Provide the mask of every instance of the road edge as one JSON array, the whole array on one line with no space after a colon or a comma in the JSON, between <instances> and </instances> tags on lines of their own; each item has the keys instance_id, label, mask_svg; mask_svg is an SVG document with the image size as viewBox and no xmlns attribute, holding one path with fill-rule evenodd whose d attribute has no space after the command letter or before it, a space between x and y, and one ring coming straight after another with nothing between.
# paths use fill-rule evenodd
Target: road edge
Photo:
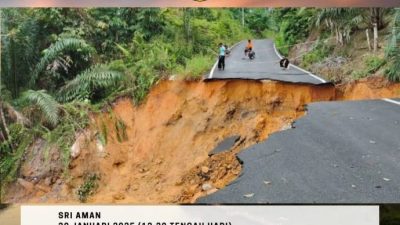
<instances>
[{"instance_id":1,"label":"road edge","mask_svg":"<svg viewBox=\"0 0 400 225\"><path fill-rule=\"evenodd\" d=\"M290 65L299 70L306 73L307 74L312 77L322 82L323 83L328 83L327 81L323 79L312 73L311 72L301 68L291 63L290 64ZM275 54L281 59L284 57L279 53L279 52L276 47L275 43L273 43L273 46Z\"/></svg>"},{"instance_id":2,"label":"road edge","mask_svg":"<svg viewBox=\"0 0 400 225\"><path fill-rule=\"evenodd\" d=\"M398 101L393 100L388 98L383 98L382 100L393 104L400 105L400 102Z\"/></svg>"}]
</instances>

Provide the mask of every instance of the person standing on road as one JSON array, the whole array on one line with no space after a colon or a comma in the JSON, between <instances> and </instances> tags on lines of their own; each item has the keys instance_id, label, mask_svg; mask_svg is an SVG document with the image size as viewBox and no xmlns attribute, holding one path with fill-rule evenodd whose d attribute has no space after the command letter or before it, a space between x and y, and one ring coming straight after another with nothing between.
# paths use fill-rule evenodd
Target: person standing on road
<instances>
[{"instance_id":1,"label":"person standing on road","mask_svg":"<svg viewBox=\"0 0 400 225\"><path fill-rule=\"evenodd\" d=\"M224 70L225 66L225 58L226 50L225 46L221 43L219 45L219 51L218 68L220 70Z\"/></svg>"}]
</instances>

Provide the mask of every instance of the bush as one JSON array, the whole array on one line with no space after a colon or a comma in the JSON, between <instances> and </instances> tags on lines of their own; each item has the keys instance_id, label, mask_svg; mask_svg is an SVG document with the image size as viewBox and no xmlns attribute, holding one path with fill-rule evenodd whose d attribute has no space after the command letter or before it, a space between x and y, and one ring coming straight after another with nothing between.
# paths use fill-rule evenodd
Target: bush
<instances>
[{"instance_id":1,"label":"bush","mask_svg":"<svg viewBox=\"0 0 400 225\"><path fill-rule=\"evenodd\" d=\"M215 61L214 61L213 57L206 56L202 55L198 55L188 60L185 67L182 71L178 71L179 75L185 78L190 79L197 79L202 77L205 73L209 71Z\"/></svg>"},{"instance_id":2,"label":"bush","mask_svg":"<svg viewBox=\"0 0 400 225\"><path fill-rule=\"evenodd\" d=\"M275 42L276 47L280 54L285 55L283 56L287 56L289 52L290 46L287 45L284 39L281 35L280 35L276 37Z\"/></svg>"},{"instance_id":3,"label":"bush","mask_svg":"<svg viewBox=\"0 0 400 225\"><path fill-rule=\"evenodd\" d=\"M400 82L400 63L392 62L390 62L389 67L385 70L385 74L388 79L392 81L399 82Z\"/></svg>"},{"instance_id":4,"label":"bush","mask_svg":"<svg viewBox=\"0 0 400 225\"><path fill-rule=\"evenodd\" d=\"M364 58L364 64L365 68L360 70L356 70L351 73L352 78L355 79L360 79L366 77L375 73L376 72L386 64L386 60L374 55L366 55Z\"/></svg>"},{"instance_id":5,"label":"bush","mask_svg":"<svg viewBox=\"0 0 400 225\"><path fill-rule=\"evenodd\" d=\"M97 183L100 178L97 174L87 174L85 177L84 182L79 188L77 191L77 193L78 197L81 202L86 202L88 198L89 197L95 193L98 187L98 183Z\"/></svg>"},{"instance_id":6,"label":"bush","mask_svg":"<svg viewBox=\"0 0 400 225\"><path fill-rule=\"evenodd\" d=\"M67 171L70 161L70 149L74 142L76 133L84 130L89 124L89 111L93 110L89 104L82 103L76 102L71 102L73 103L64 104L62 110L62 115L61 119L59 123L53 130L49 131L48 130L43 134L43 138L47 141L48 146L52 145L57 147L61 154L61 158L64 168L64 173L69 172Z\"/></svg>"},{"instance_id":7,"label":"bush","mask_svg":"<svg viewBox=\"0 0 400 225\"><path fill-rule=\"evenodd\" d=\"M19 124L13 124L9 126L10 134L11 139L9 141L0 143L0 180L2 181L0 185L0 189L3 191L8 183L13 182L17 177L19 169L21 165L23 156L26 150L33 140L33 136L30 131ZM1 192L0 195L4 195Z\"/></svg>"},{"instance_id":8,"label":"bush","mask_svg":"<svg viewBox=\"0 0 400 225\"><path fill-rule=\"evenodd\" d=\"M331 47L324 45L319 45L316 47L311 51L303 56L302 59L301 66L304 67L308 68L311 65L315 63L320 62L325 59L329 55L331 51Z\"/></svg>"},{"instance_id":9,"label":"bush","mask_svg":"<svg viewBox=\"0 0 400 225\"><path fill-rule=\"evenodd\" d=\"M366 71L370 74L377 72L380 68L386 64L386 63L385 59L372 55L371 56L367 56L364 61L364 62L366 66Z\"/></svg>"},{"instance_id":10,"label":"bush","mask_svg":"<svg viewBox=\"0 0 400 225\"><path fill-rule=\"evenodd\" d=\"M302 41L306 39L309 35L313 18L314 13L315 9L284 9L280 10L273 10L272 16L278 21L284 21L282 22L277 22L275 29L279 32L275 40L278 49L283 55L287 55L290 49L293 45Z\"/></svg>"}]
</instances>

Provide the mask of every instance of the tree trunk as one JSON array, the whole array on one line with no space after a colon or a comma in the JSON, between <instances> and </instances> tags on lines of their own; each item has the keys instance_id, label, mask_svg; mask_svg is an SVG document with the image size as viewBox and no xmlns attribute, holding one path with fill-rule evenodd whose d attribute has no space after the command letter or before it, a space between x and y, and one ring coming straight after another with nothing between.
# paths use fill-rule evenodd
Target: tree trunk
<instances>
[{"instance_id":1,"label":"tree trunk","mask_svg":"<svg viewBox=\"0 0 400 225\"><path fill-rule=\"evenodd\" d=\"M339 32L338 28L335 28L336 42L336 44L340 44Z\"/></svg>"},{"instance_id":2,"label":"tree trunk","mask_svg":"<svg viewBox=\"0 0 400 225\"><path fill-rule=\"evenodd\" d=\"M342 31L341 32L339 28L338 32L339 34L339 43L342 47L344 44L344 37Z\"/></svg>"},{"instance_id":3,"label":"tree trunk","mask_svg":"<svg viewBox=\"0 0 400 225\"><path fill-rule=\"evenodd\" d=\"M377 23L377 29L379 30L383 28L384 28L383 17L384 9L380 8L370 8L371 25L372 24Z\"/></svg>"},{"instance_id":4,"label":"tree trunk","mask_svg":"<svg viewBox=\"0 0 400 225\"><path fill-rule=\"evenodd\" d=\"M188 8L183 8L183 18L184 22L185 38L188 43L189 41L191 32L190 21L190 10L192 9Z\"/></svg>"},{"instance_id":5,"label":"tree trunk","mask_svg":"<svg viewBox=\"0 0 400 225\"><path fill-rule=\"evenodd\" d=\"M377 23L375 23L373 24L374 38L373 36L374 40L372 41L374 41L373 44L374 42L373 48L374 52L376 52L378 48L378 27Z\"/></svg>"},{"instance_id":6,"label":"tree trunk","mask_svg":"<svg viewBox=\"0 0 400 225\"><path fill-rule=\"evenodd\" d=\"M244 28L245 24L245 15L244 8L242 8L241 12L242 10L242 25Z\"/></svg>"},{"instance_id":7,"label":"tree trunk","mask_svg":"<svg viewBox=\"0 0 400 225\"><path fill-rule=\"evenodd\" d=\"M11 37L10 42L11 62L11 66L13 78L13 96L15 99L18 95L17 75L17 70L16 53L15 42Z\"/></svg>"},{"instance_id":8,"label":"tree trunk","mask_svg":"<svg viewBox=\"0 0 400 225\"><path fill-rule=\"evenodd\" d=\"M6 140L4 136L2 131L0 131L0 143L1 143ZM0 155L1 157L1 153Z\"/></svg>"},{"instance_id":9,"label":"tree trunk","mask_svg":"<svg viewBox=\"0 0 400 225\"><path fill-rule=\"evenodd\" d=\"M366 35L368 47L369 51L371 51L371 44L369 34L369 29L366 29Z\"/></svg>"}]
</instances>

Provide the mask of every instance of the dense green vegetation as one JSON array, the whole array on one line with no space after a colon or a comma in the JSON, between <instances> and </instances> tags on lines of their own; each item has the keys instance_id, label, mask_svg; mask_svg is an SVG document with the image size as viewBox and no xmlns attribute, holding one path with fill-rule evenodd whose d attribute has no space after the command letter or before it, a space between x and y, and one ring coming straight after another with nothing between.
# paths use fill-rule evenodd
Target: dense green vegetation
<instances>
[{"instance_id":1,"label":"dense green vegetation","mask_svg":"<svg viewBox=\"0 0 400 225\"><path fill-rule=\"evenodd\" d=\"M137 9L133 8L109 9L52 9L1 9L1 56L0 143L0 177L4 184L15 179L24 151L38 138L46 139L47 148L57 146L62 153L64 164L68 165L69 156L68 151L74 140L76 132L83 129L88 122L88 112L101 108L120 95L131 96L136 104L143 100L151 87L160 79L172 76L184 79L198 79L214 64L218 42L222 42L230 45L240 40L251 37L251 32L243 26L233 10L195 9Z\"/></svg>"},{"instance_id":2,"label":"dense green vegetation","mask_svg":"<svg viewBox=\"0 0 400 225\"><path fill-rule=\"evenodd\" d=\"M132 89L132 95L140 99L141 93L140 87L149 86L162 76L167 76L183 70L189 73L191 67L195 67L192 75L197 76L204 72L196 63L190 62L195 56L208 65L209 60L201 60L204 57L214 59L215 46L220 42L231 44L237 41L248 37L249 33L233 17L233 12L226 10L194 9L23 9L4 9L3 14L2 67L3 83L8 100L20 97L21 93L28 89L38 90L43 89L60 101L65 102L77 99L82 100L86 99L96 102L115 91L119 92L123 89ZM121 79L128 82L115 82Z\"/></svg>"},{"instance_id":3,"label":"dense green vegetation","mask_svg":"<svg viewBox=\"0 0 400 225\"><path fill-rule=\"evenodd\" d=\"M389 39L389 44L387 45L386 52L386 58L387 56L389 62L389 66L386 71L386 73L389 79L397 81L400 81L400 9L396 9L396 10L393 21L392 29L392 33Z\"/></svg>"},{"instance_id":4,"label":"dense green vegetation","mask_svg":"<svg viewBox=\"0 0 400 225\"><path fill-rule=\"evenodd\" d=\"M399 49L400 29L400 10L378 9L299 9L142 9L131 8L95 9L68 9L50 8L48 9L1 9L1 22L0 143L0 179L10 183L17 175L21 159L26 149L38 138L45 139L48 146L56 146L62 152L64 165L69 165L69 149L74 140L74 135L88 124L88 112L98 110L117 97L122 95L131 97L136 104L140 103L146 96L150 89L158 80L173 77L177 79L198 79L210 69L215 60L218 42L226 43L230 46L240 40L251 38L273 38L279 50L286 55L294 51L298 47L307 49L292 58L306 68L333 56L348 56L347 52L352 51L353 37L360 33L364 35L367 28L371 31L371 43L373 39L372 30L375 24L380 33L379 46L386 48L384 57L371 50L363 60L364 67L348 73L351 78L362 78L383 69L390 80L400 81L400 53ZM86 196L92 188L92 184L82 189L81 196Z\"/></svg>"}]
</instances>

